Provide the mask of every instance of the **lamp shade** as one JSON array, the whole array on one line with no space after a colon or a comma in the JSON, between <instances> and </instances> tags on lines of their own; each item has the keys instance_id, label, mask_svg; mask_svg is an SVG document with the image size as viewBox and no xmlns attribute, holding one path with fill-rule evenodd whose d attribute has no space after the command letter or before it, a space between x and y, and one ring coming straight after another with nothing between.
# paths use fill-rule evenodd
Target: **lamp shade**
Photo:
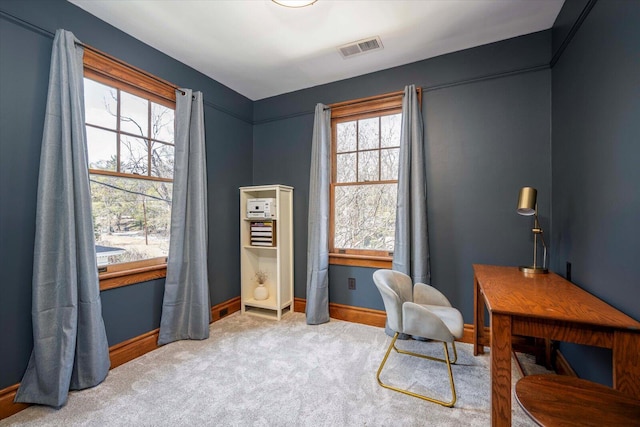
<instances>
[{"instance_id":1,"label":"lamp shade","mask_svg":"<svg viewBox=\"0 0 640 427\"><path fill-rule=\"evenodd\" d=\"M535 188L529 187L524 187L520 190L518 203L517 208L517 213L521 215L528 216L534 215L536 210L535 207L536 207L537 191Z\"/></svg>"}]
</instances>

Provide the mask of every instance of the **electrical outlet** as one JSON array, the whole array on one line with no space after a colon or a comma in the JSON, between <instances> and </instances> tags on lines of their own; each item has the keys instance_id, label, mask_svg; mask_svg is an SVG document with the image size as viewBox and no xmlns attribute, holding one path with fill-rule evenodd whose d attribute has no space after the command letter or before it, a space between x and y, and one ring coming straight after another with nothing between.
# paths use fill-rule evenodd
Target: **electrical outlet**
<instances>
[{"instance_id":1,"label":"electrical outlet","mask_svg":"<svg viewBox=\"0 0 640 427\"><path fill-rule=\"evenodd\" d=\"M356 288L356 282L355 278L348 278L348 289L351 290L355 290Z\"/></svg>"}]
</instances>

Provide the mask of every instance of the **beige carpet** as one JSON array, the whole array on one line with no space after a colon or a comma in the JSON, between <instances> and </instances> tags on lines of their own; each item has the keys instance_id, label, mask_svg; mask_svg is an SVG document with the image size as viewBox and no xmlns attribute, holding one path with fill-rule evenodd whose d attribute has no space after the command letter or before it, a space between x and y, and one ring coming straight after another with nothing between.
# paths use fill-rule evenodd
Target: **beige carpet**
<instances>
[{"instance_id":1,"label":"beige carpet","mask_svg":"<svg viewBox=\"0 0 640 427\"><path fill-rule=\"evenodd\" d=\"M458 395L456 406L450 409L382 388L376 382L375 373L390 340L380 328L334 320L324 325L307 326L302 313L290 313L278 322L235 313L211 325L211 337L204 341L182 341L165 346L111 371L104 383L92 389L71 393L67 405L59 410L34 406L0 422L0 426L106 426L201 426L449 426L490 426L489 355L473 357L471 344L458 344L459 362L453 369ZM386 379L419 392L429 390L443 398L449 398L445 365L392 353L385 369ZM440 355L442 344L404 341L398 346ZM535 426L514 401L513 408L513 426ZM519 376L514 368L514 382Z\"/></svg>"}]
</instances>

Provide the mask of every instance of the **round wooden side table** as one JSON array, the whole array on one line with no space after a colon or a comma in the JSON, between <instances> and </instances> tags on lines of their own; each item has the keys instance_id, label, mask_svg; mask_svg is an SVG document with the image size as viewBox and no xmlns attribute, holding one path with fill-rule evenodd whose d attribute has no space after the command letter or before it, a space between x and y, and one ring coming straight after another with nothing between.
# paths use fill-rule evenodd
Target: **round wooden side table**
<instances>
[{"instance_id":1,"label":"round wooden side table","mask_svg":"<svg viewBox=\"0 0 640 427\"><path fill-rule=\"evenodd\" d=\"M516 383L515 391L517 401L529 416L540 425L545 426L640 426L640 401L607 386L574 377L550 374L525 376Z\"/></svg>"}]
</instances>

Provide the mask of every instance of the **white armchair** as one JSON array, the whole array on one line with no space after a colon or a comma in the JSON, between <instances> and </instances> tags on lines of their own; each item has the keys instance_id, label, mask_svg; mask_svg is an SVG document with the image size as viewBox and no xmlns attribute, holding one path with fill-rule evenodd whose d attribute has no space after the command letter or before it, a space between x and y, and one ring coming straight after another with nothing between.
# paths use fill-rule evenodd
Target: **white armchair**
<instances>
[{"instance_id":1,"label":"white armchair","mask_svg":"<svg viewBox=\"0 0 640 427\"><path fill-rule=\"evenodd\" d=\"M381 294L384 304L389 328L395 333L377 372L377 381L383 387L416 397L448 407L453 407L457 399L451 365L457 361L457 351L455 345L455 338L462 338L464 325L462 315L457 309L453 308L447 298L439 291L431 286L421 283L413 285L410 277L400 272L391 270L377 270L373 275L374 282ZM452 398L449 402L440 400L383 383L379 377L392 349L399 353L446 363L448 369ZM442 359L398 349L395 344L400 333L442 342L444 347L444 358ZM447 343L451 343L453 349L454 359L450 360Z\"/></svg>"}]
</instances>

